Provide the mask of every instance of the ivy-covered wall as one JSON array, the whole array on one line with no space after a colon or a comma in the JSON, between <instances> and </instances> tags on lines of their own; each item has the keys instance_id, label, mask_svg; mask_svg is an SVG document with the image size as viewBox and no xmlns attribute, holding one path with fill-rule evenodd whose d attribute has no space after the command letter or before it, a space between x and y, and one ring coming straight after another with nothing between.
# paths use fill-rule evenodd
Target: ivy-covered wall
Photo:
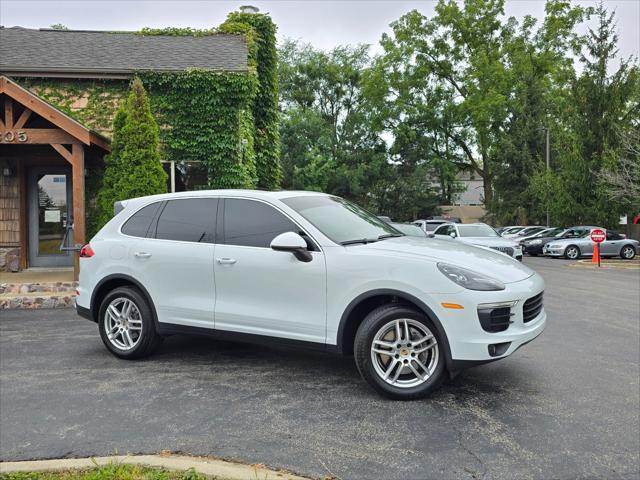
<instances>
[{"instance_id":1,"label":"ivy-covered wall","mask_svg":"<svg viewBox=\"0 0 640 480\"><path fill-rule=\"evenodd\" d=\"M179 160L198 160L207 164L209 184L212 188L252 188L257 185L251 107L256 88L255 72L244 73L214 72L202 70L190 70L173 74L148 72L140 75L150 96L153 109L160 127L161 140L164 157Z\"/></svg>"},{"instance_id":2,"label":"ivy-covered wall","mask_svg":"<svg viewBox=\"0 0 640 480\"><path fill-rule=\"evenodd\" d=\"M43 99L88 127L108 137L111 136L113 119L120 104L127 97L129 84L129 80L101 80L22 78L17 81L24 87L30 90Z\"/></svg>"}]
</instances>

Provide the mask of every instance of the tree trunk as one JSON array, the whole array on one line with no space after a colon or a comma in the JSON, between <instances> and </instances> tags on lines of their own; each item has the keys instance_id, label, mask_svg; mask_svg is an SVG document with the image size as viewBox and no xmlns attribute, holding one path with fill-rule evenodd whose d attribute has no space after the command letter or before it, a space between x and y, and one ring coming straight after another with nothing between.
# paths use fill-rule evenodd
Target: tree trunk
<instances>
[{"instance_id":1,"label":"tree trunk","mask_svg":"<svg viewBox=\"0 0 640 480\"><path fill-rule=\"evenodd\" d=\"M492 176L485 172L482 178L483 178L484 198L484 202L485 208L489 209L489 206L493 199L492 182Z\"/></svg>"}]
</instances>

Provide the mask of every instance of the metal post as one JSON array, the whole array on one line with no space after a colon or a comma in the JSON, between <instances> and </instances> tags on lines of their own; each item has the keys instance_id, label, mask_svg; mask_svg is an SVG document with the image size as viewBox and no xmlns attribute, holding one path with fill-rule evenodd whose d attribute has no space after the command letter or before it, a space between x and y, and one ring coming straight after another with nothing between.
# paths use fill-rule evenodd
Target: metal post
<instances>
[{"instance_id":1,"label":"metal post","mask_svg":"<svg viewBox=\"0 0 640 480\"><path fill-rule=\"evenodd\" d=\"M548 127L545 127L546 139L546 147L545 156L547 173L549 171L550 167L550 140L549 135L550 135ZM546 220L546 226L550 227L550 219L549 206L547 203Z\"/></svg>"}]
</instances>

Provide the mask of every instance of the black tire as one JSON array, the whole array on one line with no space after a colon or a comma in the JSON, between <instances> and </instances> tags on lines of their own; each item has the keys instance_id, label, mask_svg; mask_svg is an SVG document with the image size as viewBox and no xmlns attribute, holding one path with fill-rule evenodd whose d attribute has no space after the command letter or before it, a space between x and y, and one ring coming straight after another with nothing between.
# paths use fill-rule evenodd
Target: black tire
<instances>
[{"instance_id":1,"label":"black tire","mask_svg":"<svg viewBox=\"0 0 640 480\"><path fill-rule=\"evenodd\" d=\"M100 306L98 317L98 326L101 338L108 350L114 355L123 359L138 359L151 355L162 341L162 339L157 333L151 308L143 294L139 290L134 287L125 286L119 287L109 292L104 298ZM142 322L142 328L139 339L134 347L129 350L123 350L113 345L107 336L105 321L106 310L110 303L119 298L125 298L133 302L139 311Z\"/></svg>"},{"instance_id":2,"label":"black tire","mask_svg":"<svg viewBox=\"0 0 640 480\"><path fill-rule=\"evenodd\" d=\"M576 260L580 258L581 256L581 252L579 248L575 245L571 245L567 246L564 252L564 257L567 259L572 260ZM575 256L573 256L574 254L572 253L574 250L575 252Z\"/></svg>"},{"instance_id":3,"label":"black tire","mask_svg":"<svg viewBox=\"0 0 640 480\"><path fill-rule=\"evenodd\" d=\"M354 345L354 354L357 367L362 377L379 393L389 398L399 400L412 400L427 396L438 388L446 375L445 364L445 348L441 337L431 321L422 313L408 306L394 304L379 307L368 314L360 325L356 334ZM409 319L420 323L432 333L437 343L438 351L430 355L437 355L437 362L431 375L422 384L412 387L397 387L386 382L377 372L372 359L371 348L375 335L390 322L399 319Z\"/></svg>"},{"instance_id":4,"label":"black tire","mask_svg":"<svg viewBox=\"0 0 640 480\"><path fill-rule=\"evenodd\" d=\"M628 245L624 245L620 251L620 257L623 259L628 260L632 260L636 255L636 250L633 245L629 244Z\"/></svg>"}]
</instances>

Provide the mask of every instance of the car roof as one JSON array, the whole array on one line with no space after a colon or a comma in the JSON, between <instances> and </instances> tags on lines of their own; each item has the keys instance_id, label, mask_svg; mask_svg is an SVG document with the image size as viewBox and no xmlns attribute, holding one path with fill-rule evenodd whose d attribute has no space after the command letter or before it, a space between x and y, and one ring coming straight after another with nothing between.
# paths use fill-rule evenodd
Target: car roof
<instances>
[{"instance_id":1,"label":"car roof","mask_svg":"<svg viewBox=\"0 0 640 480\"><path fill-rule=\"evenodd\" d=\"M280 200L293 197L306 196L331 196L325 193L308 191L271 191L243 189L220 189L216 190L200 190L160 194L151 196L141 197L124 200L123 202L145 202L151 200L166 200L185 197L193 198L194 197L209 197L214 196L237 197L247 197L261 199Z\"/></svg>"}]
</instances>

